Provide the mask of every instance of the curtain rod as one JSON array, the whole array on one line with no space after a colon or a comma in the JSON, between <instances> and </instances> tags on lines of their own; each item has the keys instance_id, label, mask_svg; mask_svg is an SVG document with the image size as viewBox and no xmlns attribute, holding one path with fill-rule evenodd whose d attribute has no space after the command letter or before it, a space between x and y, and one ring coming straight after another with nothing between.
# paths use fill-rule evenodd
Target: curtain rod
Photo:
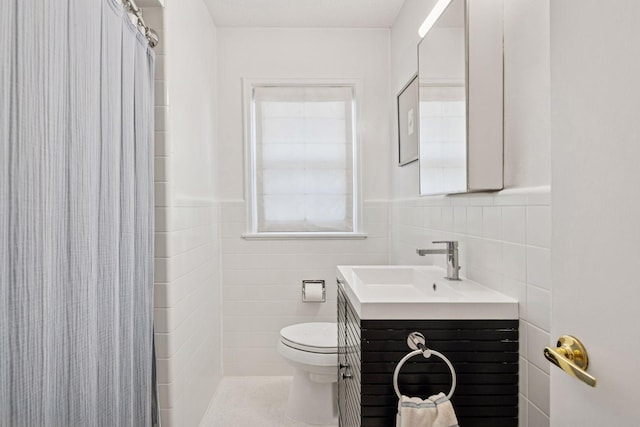
<instances>
[{"instance_id":1,"label":"curtain rod","mask_svg":"<svg viewBox=\"0 0 640 427\"><path fill-rule=\"evenodd\" d=\"M144 35L147 39L150 47L155 48L159 42L159 38L157 33L146 25L143 19L142 9L136 5L135 0L122 0L122 2L126 11L134 15L137 20L136 24L138 28Z\"/></svg>"}]
</instances>

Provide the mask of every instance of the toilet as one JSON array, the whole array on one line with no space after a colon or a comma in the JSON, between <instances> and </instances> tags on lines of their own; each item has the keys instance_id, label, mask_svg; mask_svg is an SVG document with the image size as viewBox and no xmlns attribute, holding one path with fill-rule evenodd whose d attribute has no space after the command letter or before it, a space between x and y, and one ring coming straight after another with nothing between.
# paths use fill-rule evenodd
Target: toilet
<instances>
[{"instance_id":1,"label":"toilet","mask_svg":"<svg viewBox=\"0 0 640 427\"><path fill-rule=\"evenodd\" d=\"M317 425L337 425L337 323L315 322L291 325L280 330L280 339L277 346L278 351L295 369L293 380L286 409L286 416L296 421Z\"/></svg>"}]
</instances>

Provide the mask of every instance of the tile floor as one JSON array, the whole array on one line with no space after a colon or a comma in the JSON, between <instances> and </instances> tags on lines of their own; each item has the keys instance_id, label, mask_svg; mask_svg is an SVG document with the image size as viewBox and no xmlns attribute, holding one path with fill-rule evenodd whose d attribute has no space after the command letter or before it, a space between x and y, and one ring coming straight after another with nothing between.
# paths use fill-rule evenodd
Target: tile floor
<instances>
[{"instance_id":1,"label":"tile floor","mask_svg":"<svg viewBox=\"0 0 640 427\"><path fill-rule=\"evenodd\" d=\"M308 427L309 424L297 422L286 418L284 414L290 385L292 378L284 376L273 376L269 377L227 377L223 378L213 399L199 427L251 427L255 426L266 427Z\"/></svg>"}]
</instances>

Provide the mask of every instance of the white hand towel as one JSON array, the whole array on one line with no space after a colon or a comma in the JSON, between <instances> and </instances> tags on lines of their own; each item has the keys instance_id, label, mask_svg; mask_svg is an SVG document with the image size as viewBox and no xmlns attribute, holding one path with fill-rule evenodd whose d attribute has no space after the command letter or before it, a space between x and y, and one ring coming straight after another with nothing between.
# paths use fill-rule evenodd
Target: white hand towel
<instances>
[{"instance_id":1,"label":"white hand towel","mask_svg":"<svg viewBox=\"0 0 640 427\"><path fill-rule=\"evenodd\" d=\"M452 404L444 393L440 393L424 400L420 398L413 397L401 396L398 405L398 413L396 423L396 427L459 427L458 422Z\"/></svg>"}]
</instances>

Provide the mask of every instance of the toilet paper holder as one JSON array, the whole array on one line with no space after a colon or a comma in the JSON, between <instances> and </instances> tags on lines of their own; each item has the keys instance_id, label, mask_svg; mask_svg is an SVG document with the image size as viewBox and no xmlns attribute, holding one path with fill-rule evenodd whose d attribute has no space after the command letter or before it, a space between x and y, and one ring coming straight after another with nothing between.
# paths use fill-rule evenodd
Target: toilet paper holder
<instances>
[{"instance_id":1,"label":"toilet paper holder","mask_svg":"<svg viewBox=\"0 0 640 427\"><path fill-rule=\"evenodd\" d=\"M326 295L325 280L302 280L302 302L326 302ZM318 287L321 287L321 295L320 299L316 291ZM308 295L307 291L307 286L309 286L310 293ZM312 288L315 291L311 291Z\"/></svg>"}]
</instances>

